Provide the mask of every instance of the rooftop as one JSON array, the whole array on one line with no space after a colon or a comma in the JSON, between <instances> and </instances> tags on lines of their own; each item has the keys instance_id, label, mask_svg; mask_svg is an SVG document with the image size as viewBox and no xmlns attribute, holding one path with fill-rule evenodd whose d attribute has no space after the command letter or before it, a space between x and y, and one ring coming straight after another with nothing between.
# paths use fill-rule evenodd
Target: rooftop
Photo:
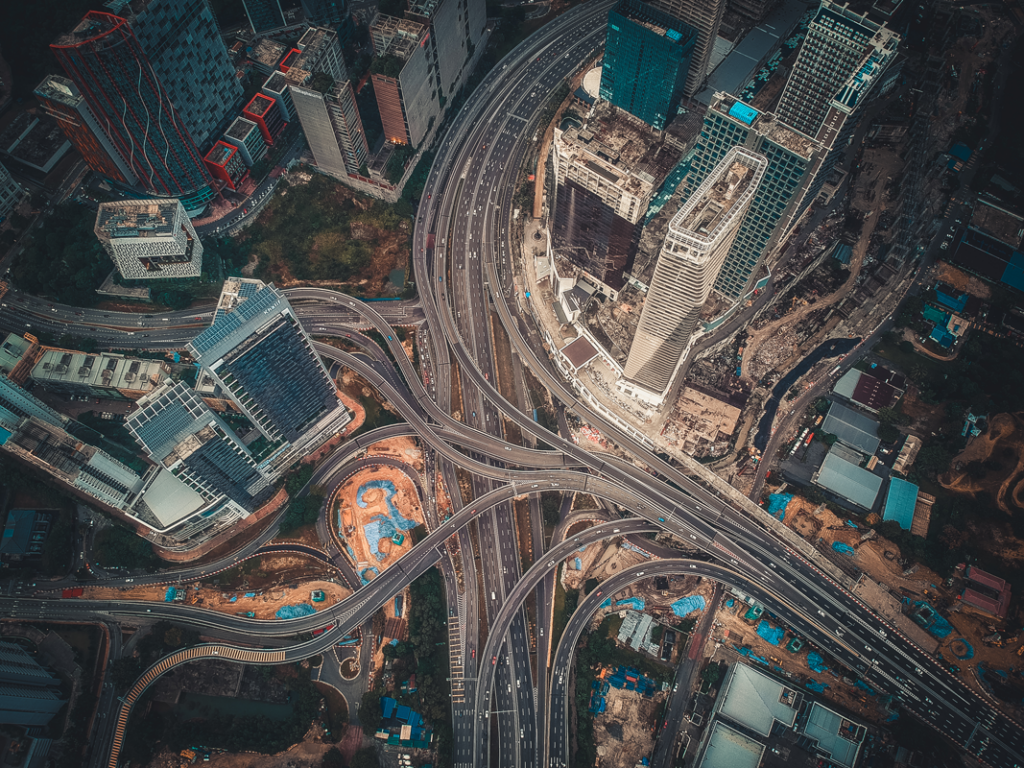
<instances>
[{"instance_id":1,"label":"rooftop","mask_svg":"<svg viewBox=\"0 0 1024 768\"><path fill-rule=\"evenodd\" d=\"M88 11L78 24L69 32L58 35L53 44L57 46L72 46L79 45L109 32L128 22L124 19L106 12L94 11Z\"/></svg>"},{"instance_id":2,"label":"rooftop","mask_svg":"<svg viewBox=\"0 0 1024 768\"><path fill-rule=\"evenodd\" d=\"M598 355L598 351L586 337L580 336L561 350L562 353L573 367L574 369L578 369L585 365L591 360Z\"/></svg>"},{"instance_id":3,"label":"rooftop","mask_svg":"<svg viewBox=\"0 0 1024 768\"><path fill-rule=\"evenodd\" d=\"M803 695L778 680L744 664L737 663L731 665L722 686L717 705L718 713L762 736L769 737L774 722L778 721L790 728L794 724Z\"/></svg>"},{"instance_id":4,"label":"rooftop","mask_svg":"<svg viewBox=\"0 0 1024 768\"><path fill-rule=\"evenodd\" d=\"M698 768L758 768L765 749L764 745L720 721L715 720Z\"/></svg>"},{"instance_id":5,"label":"rooftop","mask_svg":"<svg viewBox=\"0 0 1024 768\"><path fill-rule=\"evenodd\" d=\"M195 358L214 362L236 346L244 338L264 324L272 316L278 315L285 309L285 301L273 286L265 284L258 280L242 278L229 278L224 284L213 323L188 344Z\"/></svg>"},{"instance_id":6,"label":"rooftop","mask_svg":"<svg viewBox=\"0 0 1024 768\"><path fill-rule=\"evenodd\" d=\"M265 82L263 87L269 91L275 93L282 93L286 88L288 84L287 76L280 71L274 71Z\"/></svg>"},{"instance_id":7,"label":"rooftop","mask_svg":"<svg viewBox=\"0 0 1024 768\"><path fill-rule=\"evenodd\" d=\"M182 204L176 199L151 199L149 200L125 200L101 203L99 207L96 224L96 234L102 238L148 238L168 236L174 234L175 218Z\"/></svg>"},{"instance_id":8,"label":"rooftop","mask_svg":"<svg viewBox=\"0 0 1024 768\"><path fill-rule=\"evenodd\" d=\"M142 392L151 391L167 373L165 365L157 360L131 358L109 353L90 354L71 350L47 348L33 367L31 378L37 382Z\"/></svg>"},{"instance_id":9,"label":"rooftop","mask_svg":"<svg viewBox=\"0 0 1024 768\"><path fill-rule=\"evenodd\" d=\"M244 141L254 129L258 131L257 125L253 122L242 117L239 117L234 120L225 133L225 135L237 140Z\"/></svg>"},{"instance_id":10,"label":"rooftop","mask_svg":"<svg viewBox=\"0 0 1024 768\"><path fill-rule=\"evenodd\" d=\"M890 483L884 509L884 520L895 520L903 530L910 530L912 526L919 488L914 484L898 478L892 477Z\"/></svg>"},{"instance_id":11,"label":"rooftop","mask_svg":"<svg viewBox=\"0 0 1024 768\"><path fill-rule=\"evenodd\" d=\"M710 107L745 124L775 143L805 159L809 159L814 151L820 146L819 142L796 131L780 122L773 113L759 111L727 93L719 92L712 99Z\"/></svg>"},{"instance_id":12,"label":"rooftop","mask_svg":"<svg viewBox=\"0 0 1024 768\"><path fill-rule=\"evenodd\" d=\"M1007 245L1015 249L1020 249L1024 235L1024 218L984 200L979 200L970 222L970 226L977 229Z\"/></svg>"},{"instance_id":13,"label":"rooftop","mask_svg":"<svg viewBox=\"0 0 1024 768\"><path fill-rule=\"evenodd\" d=\"M25 352L31 344L28 340L14 333L9 333L0 345L0 374L7 376L17 366Z\"/></svg>"},{"instance_id":14,"label":"rooftop","mask_svg":"<svg viewBox=\"0 0 1024 768\"><path fill-rule=\"evenodd\" d=\"M840 441L868 455L874 454L878 447L877 427L878 423L873 419L833 401L822 427L826 433L835 434Z\"/></svg>"},{"instance_id":15,"label":"rooftop","mask_svg":"<svg viewBox=\"0 0 1024 768\"><path fill-rule=\"evenodd\" d=\"M406 62L409 59L428 29L425 25L409 20L383 14L378 14L372 24L370 30L376 56L394 55Z\"/></svg>"},{"instance_id":16,"label":"rooftop","mask_svg":"<svg viewBox=\"0 0 1024 768\"><path fill-rule=\"evenodd\" d=\"M752 196L767 164L764 158L736 147L732 149L677 213L670 225L670 229L685 232L687 238L709 244L715 241L725 228L726 223L733 218L732 213Z\"/></svg>"},{"instance_id":17,"label":"rooftop","mask_svg":"<svg viewBox=\"0 0 1024 768\"><path fill-rule=\"evenodd\" d=\"M826 457L821 467L813 478L813 482L861 508L870 511L874 507L882 481L881 477L841 457L838 452L833 450Z\"/></svg>"},{"instance_id":18,"label":"rooftop","mask_svg":"<svg viewBox=\"0 0 1024 768\"><path fill-rule=\"evenodd\" d=\"M213 164L223 166L227 164L233 154L237 152L237 147L223 142L217 142L208 153L204 159Z\"/></svg>"},{"instance_id":19,"label":"rooftop","mask_svg":"<svg viewBox=\"0 0 1024 768\"><path fill-rule=\"evenodd\" d=\"M55 118L40 110L38 114L26 111L18 115L0 135L0 150L7 152L11 157L32 167L47 172L52 166L70 147L68 139Z\"/></svg>"},{"instance_id":20,"label":"rooftop","mask_svg":"<svg viewBox=\"0 0 1024 768\"><path fill-rule=\"evenodd\" d=\"M286 46L281 43L267 38L263 38L256 42L251 51L247 55L250 60L269 69L275 69L288 50Z\"/></svg>"},{"instance_id":21,"label":"rooftop","mask_svg":"<svg viewBox=\"0 0 1024 768\"><path fill-rule=\"evenodd\" d=\"M244 109L244 112L261 117L276 103L273 99L263 94L256 94Z\"/></svg>"},{"instance_id":22,"label":"rooftop","mask_svg":"<svg viewBox=\"0 0 1024 768\"><path fill-rule=\"evenodd\" d=\"M57 75L47 75L34 91L41 96L76 108L84 99L70 79Z\"/></svg>"},{"instance_id":23,"label":"rooftop","mask_svg":"<svg viewBox=\"0 0 1024 768\"><path fill-rule=\"evenodd\" d=\"M844 768L853 768L866 735L866 729L861 726L814 701L809 711L807 722L804 731L805 735L817 741L818 749L828 753L830 761Z\"/></svg>"}]
</instances>

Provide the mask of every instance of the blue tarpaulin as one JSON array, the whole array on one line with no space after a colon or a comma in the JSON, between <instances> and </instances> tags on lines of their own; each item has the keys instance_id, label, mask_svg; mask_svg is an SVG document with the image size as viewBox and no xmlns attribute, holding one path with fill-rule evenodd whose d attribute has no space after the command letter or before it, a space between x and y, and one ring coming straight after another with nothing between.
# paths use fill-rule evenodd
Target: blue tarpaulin
<instances>
[{"instance_id":1,"label":"blue tarpaulin","mask_svg":"<svg viewBox=\"0 0 1024 768\"><path fill-rule=\"evenodd\" d=\"M629 606L638 611L643 611L645 606L645 602L642 598L634 597L616 601L616 606Z\"/></svg>"},{"instance_id":2,"label":"blue tarpaulin","mask_svg":"<svg viewBox=\"0 0 1024 768\"><path fill-rule=\"evenodd\" d=\"M291 619L311 615L315 613L315 609L311 604L305 603L298 603L300 604L282 606L274 615L280 619Z\"/></svg>"},{"instance_id":3,"label":"blue tarpaulin","mask_svg":"<svg viewBox=\"0 0 1024 768\"><path fill-rule=\"evenodd\" d=\"M768 667L768 659L753 654L748 648L736 647L735 649L739 654Z\"/></svg>"},{"instance_id":4,"label":"blue tarpaulin","mask_svg":"<svg viewBox=\"0 0 1024 768\"><path fill-rule=\"evenodd\" d=\"M874 689L869 686L861 680L858 680L855 685L860 688L866 692L870 695L875 695Z\"/></svg>"},{"instance_id":5,"label":"blue tarpaulin","mask_svg":"<svg viewBox=\"0 0 1024 768\"><path fill-rule=\"evenodd\" d=\"M827 671L828 667L823 664L823 659L821 655L815 652L810 652L807 657L808 665L813 671L821 673Z\"/></svg>"},{"instance_id":6,"label":"blue tarpaulin","mask_svg":"<svg viewBox=\"0 0 1024 768\"><path fill-rule=\"evenodd\" d=\"M229 600L230 603L233 603L237 601L238 597L236 596L232 596Z\"/></svg>"},{"instance_id":7,"label":"blue tarpaulin","mask_svg":"<svg viewBox=\"0 0 1024 768\"><path fill-rule=\"evenodd\" d=\"M611 606L611 597L607 598L600 604L599 608L606 608Z\"/></svg>"},{"instance_id":8,"label":"blue tarpaulin","mask_svg":"<svg viewBox=\"0 0 1024 768\"><path fill-rule=\"evenodd\" d=\"M966 639L961 637L956 639L950 643L950 650L959 660L968 660L974 657L975 652L973 647Z\"/></svg>"},{"instance_id":9,"label":"blue tarpaulin","mask_svg":"<svg viewBox=\"0 0 1024 768\"><path fill-rule=\"evenodd\" d=\"M832 549L837 552L843 554L850 556L854 556L855 552L854 548L848 545L841 542L834 542L832 545Z\"/></svg>"},{"instance_id":10,"label":"blue tarpaulin","mask_svg":"<svg viewBox=\"0 0 1024 768\"><path fill-rule=\"evenodd\" d=\"M793 498L793 494L770 494L767 510L771 515L781 521L784 520L785 512L788 504Z\"/></svg>"},{"instance_id":11,"label":"blue tarpaulin","mask_svg":"<svg viewBox=\"0 0 1024 768\"><path fill-rule=\"evenodd\" d=\"M575 557L573 561L575 570L581 570L582 568L582 563L581 558L577 557Z\"/></svg>"},{"instance_id":12,"label":"blue tarpaulin","mask_svg":"<svg viewBox=\"0 0 1024 768\"><path fill-rule=\"evenodd\" d=\"M784 630L780 627L774 627L765 620L761 620L756 630L758 635L767 642L778 647L782 640L784 635Z\"/></svg>"},{"instance_id":13,"label":"blue tarpaulin","mask_svg":"<svg viewBox=\"0 0 1024 768\"><path fill-rule=\"evenodd\" d=\"M245 593L244 597L249 598L255 598L257 593L253 592L247 592L249 593Z\"/></svg>"},{"instance_id":14,"label":"blue tarpaulin","mask_svg":"<svg viewBox=\"0 0 1024 768\"><path fill-rule=\"evenodd\" d=\"M172 602L176 595L176 588L172 586L168 588L165 594L165 602Z\"/></svg>"},{"instance_id":15,"label":"blue tarpaulin","mask_svg":"<svg viewBox=\"0 0 1024 768\"><path fill-rule=\"evenodd\" d=\"M826 684L820 683L814 681L810 681L805 684L805 687L814 692L819 693L823 693L828 686Z\"/></svg>"},{"instance_id":16,"label":"blue tarpaulin","mask_svg":"<svg viewBox=\"0 0 1024 768\"><path fill-rule=\"evenodd\" d=\"M685 597L671 604L672 612L677 616L684 617L696 611L704 611L706 604L704 597L699 595Z\"/></svg>"}]
</instances>

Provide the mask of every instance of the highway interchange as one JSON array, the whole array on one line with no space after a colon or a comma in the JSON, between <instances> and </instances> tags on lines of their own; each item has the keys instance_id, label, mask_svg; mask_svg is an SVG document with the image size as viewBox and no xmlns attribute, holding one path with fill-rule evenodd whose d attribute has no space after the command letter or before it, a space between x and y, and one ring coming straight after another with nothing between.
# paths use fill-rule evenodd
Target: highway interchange
<instances>
[{"instance_id":1,"label":"highway interchange","mask_svg":"<svg viewBox=\"0 0 1024 768\"><path fill-rule=\"evenodd\" d=\"M393 433L414 431L431 450L452 491L455 465L471 471L476 499L436 527L410 554L342 602L313 616L286 622L252 620L191 607L108 601L5 598L0 606L4 616L26 618L174 619L242 643L334 626L310 642L283 648L285 660L303 659L330 648L343 635L361 626L394 594L438 562L452 583L444 539L459 534L463 553L475 551L464 526L478 519L488 636L478 650L475 584L467 589L461 648L466 697L453 705L455 765L485 766L494 754L501 766L565 765L568 761L565 715L575 639L596 607L594 594L583 600L548 665L546 643L538 643L539 680L532 680L528 629L522 607L525 598L547 579L576 542L558 543L522 575L510 499L545 489L582 491L631 511L636 518L602 524L579 535L591 540L658 528L691 543L694 551L649 563L644 573L620 574L599 590L608 595L633 580L659 573L696 572L734 586L755 597L875 687L897 695L911 711L990 766L1024 764L1022 731L859 601L839 579L775 536L764 522L734 508L683 473L652 455L639 440L585 405L549 363L527 321L514 312L511 232L514 226L511 200L523 159L539 128L536 119L552 90L591 57L602 41L608 1L590 0L542 28L495 67L458 114L441 145L425 188L412 249L421 302L369 305L320 289L298 289L288 293L308 331L319 336L345 336L364 350L359 356L318 344L322 357L356 370L387 396L407 421ZM209 320L209 313L177 312L148 318L67 308L9 293L0 322L8 330L62 331L87 324L100 346L118 349L180 348ZM558 399L633 455L636 464L607 460L546 431L496 391L490 330L491 310L497 313L523 363ZM419 322L428 330L431 387L428 392L398 342L391 338L391 326ZM556 449L544 452L503 442L501 416ZM340 470L356 450L346 445L319 470L325 480ZM387 338L398 372L383 352L357 330L371 327ZM173 578L183 581L201 576L201 569L184 569ZM460 391L452 391L452 363L458 364ZM229 557L249 556L264 539ZM452 417L452 402L462 402L461 420ZM548 619L538 615L539 632Z\"/></svg>"}]
</instances>

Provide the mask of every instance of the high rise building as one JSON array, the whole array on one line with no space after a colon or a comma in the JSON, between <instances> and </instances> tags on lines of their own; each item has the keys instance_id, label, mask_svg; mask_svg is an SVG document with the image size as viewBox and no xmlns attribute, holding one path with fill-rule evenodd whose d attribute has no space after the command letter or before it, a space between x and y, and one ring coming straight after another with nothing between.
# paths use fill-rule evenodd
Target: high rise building
<instances>
[{"instance_id":1,"label":"high rise building","mask_svg":"<svg viewBox=\"0 0 1024 768\"><path fill-rule=\"evenodd\" d=\"M708 67L726 5L726 0L651 0L651 5L692 27L697 33L684 91L685 97L692 97L702 89L708 74Z\"/></svg>"},{"instance_id":2,"label":"high rise building","mask_svg":"<svg viewBox=\"0 0 1024 768\"><path fill-rule=\"evenodd\" d=\"M341 179L358 172L367 159L368 149L362 124L336 34L332 29L310 28L301 37L293 54L280 65L289 87L290 105L301 124L317 165L322 171ZM263 88L271 87L272 76Z\"/></svg>"},{"instance_id":3,"label":"high rise building","mask_svg":"<svg viewBox=\"0 0 1024 768\"><path fill-rule=\"evenodd\" d=\"M274 287L252 279L232 278L225 282L212 325L188 344L193 357L269 442L288 445L290 458L328 439L350 421L351 417L339 399L336 387L298 321L287 299Z\"/></svg>"},{"instance_id":4,"label":"high rise building","mask_svg":"<svg viewBox=\"0 0 1024 768\"><path fill-rule=\"evenodd\" d=\"M181 203L174 199L126 200L99 204L95 228L95 232L120 273L125 279L173 279L199 277L202 271L203 247Z\"/></svg>"},{"instance_id":5,"label":"high rise building","mask_svg":"<svg viewBox=\"0 0 1024 768\"><path fill-rule=\"evenodd\" d=\"M351 174L358 174L369 153L362 124L351 85L347 80L335 81L324 73L310 79L306 85L292 84L289 89L293 105L318 168L325 173L342 179Z\"/></svg>"},{"instance_id":6,"label":"high rise building","mask_svg":"<svg viewBox=\"0 0 1024 768\"><path fill-rule=\"evenodd\" d=\"M19 184L15 181L6 167L0 164L0 222L6 219L14 210L24 193Z\"/></svg>"},{"instance_id":7,"label":"high rise building","mask_svg":"<svg viewBox=\"0 0 1024 768\"><path fill-rule=\"evenodd\" d=\"M439 117L441 110L439 94L432 72L429 50L426 44L430 34L428 25L404 19L378 14L370 28L376 56L371 68L374 91L382 121L385 136L390 142L418 147L427 133Z\"/></svg>"},{"instance_id":8,"label":"high rise building","mask_svg":"<svg viewBox=\"0 0 1024 768\"><path fill-rule=\"evenodd\" d=\"M62 396L94 398L103 398L109 400L137 400L153 390L171 372L169 367L164 361L128 357L110 352L88 353L75 350L45 347L40 350L29 376L35 386Z\"/></svg>"},{"instance_id":9,"label":"high rise building","mask_svg":"<svg viewBox=\"0 0 1024 768\"><path fill-rule=\"evenodd\" d=\"M213 177L232 190L236 190L245 183L249 175L247 166L237 146L220 141L213 146L204 159L205 164Z\"/></svg>"},{"instance_id":10,"label":"high rise building","mask_svg":"<svg viewBox=\"0 0 1024 768\"><path fill-rule=\"evenodd\" d=\"M763 256L788 235L800 216L819 191L824 178L821 169L828 150L825 146L783 124L772 113L762 113L725 93L716 93L708 107L689 173L684 182L683 200L699 187L733 147L740 146L765 158L768 163L763 182L759 185L715 283L715 290L728 299L737 300L744 296L762 261Z\"/></svg>"},{"instance_id":11,"label":"high rise building","mask_svg":"<svg viewBox=\"0 0 1024 768\"><path fill-rule=\"evenodd\" d=\"M279 0L243 0L244 8L252 30L257 35L285 26L285 21Z\"/></svg>"},{"instance_id":12,"label":"high rise building","mask_svg":"<svg viewBox=\"0 0 1024 768\"><path fill-rule=\"evenodd\" d=\"M31 726L46 726L57 712L64 706L65 702L58 694L60 681L43 668L35 658L14 642L0 641L0 723L8 725Z\"/></svg>"},{"instance_id":13,"label":"high rise building","mask_svg":"<svg viewBox=\"0 0 1024 768\"><path fill-rule=\"evenodd\" d=\"M663 129L676 114L685 87L697 31L673 17L638 0L620 0L609 13L600 89L601 98L626 111L659 130Z\"/></svg>"},{"instance_id":14,"label":"high rise building","mask_svg":"<svg viewBox=\"0 0 1024 768\"><path fill-rule=\"evenodd\" d=\"M426 25L429 29L429 35L424 43L432 75L436 81L441 102L452 97L469 75L469 64L482 42L487 17L486 0L410 0L405 11L405 19Z\"/></svg>"},{"instance_id":15,"label":"high rise building","mask_svg":"<svg viewBox=\"0 0 1024 768\"><path fill-rule=\"evenodd\" d=\"M238 148L240 157L247 166L251 166L265 157L268 151L268 146L259 127L253 122L243 117L238 117L231 124L222 138L222 141Z\"/></svg>"},{"instance_id":16,"label":"high rise building","mask_svg":"<svg viewBox=\"0 0 1024 768\"><path fill-rule=\"evenodd\" d=\"M348 17L347 3L343 0L301 0L301 5L308 21L318 26L335 27L346 21Z\"/></svg>"},{"instance_id":17,"label":"high rise building","mask_svg":"<svg viewBox=\"0 0 1024 768\"><path fill-rule=\"evenodd\" d=\"M171 101L183 126L198 148L205 150L215 142L242 103L243 88L221 37L219 28L207 0L132 0L127 7L132 9L127 18L160 83Z\"/></svg>"},{"instance_id":18,"label":"high rise building","mask_svg":"<svg viewBox=\"0 0 1024 768\"><path fill-rule=\"evenodd\" d=\"M113 145L147 192L158 196L179 197L187 211L199 213L214 195L209 184L210 180L197 147L126 20L108 13L89 11L72 32L60 36L50 47L57 60L83 96Z\"/></svg>"},{"instance_id":19,"label":"high rise building","mask_svg":"<svg viewBox=\"0 0 1024 768\"><path fill-rule=\"evenodd\" d=\"M295 118L294 106L288 88L288 82L286 74L280 71L276 71L270 75L261 88L261 93L275 100L285 121L289 121Z\"/></svg>"},{"instance_id":20,"label":"high rise building","mask_svg":"<svg viewBox=\"0 0 1024 768\"><path fill-rule=\"evenodd\" d=\"M776 110L776 115L780 121L811 137L822 139L818 134L830 112L830 102L837 97L843 98L841 91L851 87L860 91L859 82L849 82L858 74L876 80L895 54L900 38L885 27L849 10L847 6L823 0L811 23Z\"/></svg>"},{"instance_id":21,"label":"high rise building","mask_svg":"<svg viewBox=\"0 0 1024 768\"><path fill-rule=\"evenodd\" d=\"M211 411L199 396L183 382L168 381L136 403L138 408L125 419L125 427L155 463L163 467L210 503L226 497L249 513L272 494L272 479L258 469L256 460L230 427Z\"/></svg>"},{"instance_id":22,"label":"high rise building","mask_svg":"<svg viewBox=\"0 0 1024 768\"><path fill-rule=\"evenodd\" d=\"M71 80L57 75L48 75L33 92L45 112L56 119L64 133L92 170L115 181L131 186L137 183L137 179L126 161L114 146L83 97Z\"/></svg>"},{"instance_id":23,"label":"high rise building","mask_svg":"<svg viewBox=\"0 0 1024 768\"><path fill-rule=\"evenodd\" d=\"M257 93L253 97L243 110L242 115L257 125L264 139L268 145L273 145L275 139L284 129L287 124L276 100L262 93Z\"/></svg>"},{"instance_id":24,"label":"high rise building","mask_svg":"<svg viewBox=\"0 0 1024 768\"><path fill-rule=\"evenodd\" d=\"M670 222L624 370L625 377L656 394L661 393L667 388L699 320L699 316L767 167L767 159L739 147L733 147L691 195Z\"/></svg>"},{"instance_id":25,"label":"high rise building","mask_svg":"<svg viewBox=\"0 0 1024 768\"><path fill-rule=\"evenodd\" d=\"M673 147L654 141L648 128L604 102L599 102L592 116L584 126L569 121L554 130L552 161L557 184L553 198L554 215L551 229L553 266L560 275L569 272L558 265L562 259L583 271L589 279L618 292L625 286L624 274L630 268L638 246L641 222L655 193L667 174L679 161L679 153Z\"/></svg>"}]
</instances>

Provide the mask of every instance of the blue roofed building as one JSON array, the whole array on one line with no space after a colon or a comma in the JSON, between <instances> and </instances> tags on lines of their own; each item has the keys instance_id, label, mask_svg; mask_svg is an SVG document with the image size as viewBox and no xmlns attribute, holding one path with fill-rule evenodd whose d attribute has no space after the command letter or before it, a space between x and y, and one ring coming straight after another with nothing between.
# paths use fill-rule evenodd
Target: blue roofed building
<instances>
[{"instance_id":1,"label":"blue roofed building","mask_svg":"<svg viewBox=\"0 0 1024 768\"><path fill-rule=\"evenodd\" d=\"M895 477L891 479L885 503L883 517L885 521L893 520L898 523L903 530L910 530L912 526L919 488L914 484Z\"/></svg>"}]
</instances>

